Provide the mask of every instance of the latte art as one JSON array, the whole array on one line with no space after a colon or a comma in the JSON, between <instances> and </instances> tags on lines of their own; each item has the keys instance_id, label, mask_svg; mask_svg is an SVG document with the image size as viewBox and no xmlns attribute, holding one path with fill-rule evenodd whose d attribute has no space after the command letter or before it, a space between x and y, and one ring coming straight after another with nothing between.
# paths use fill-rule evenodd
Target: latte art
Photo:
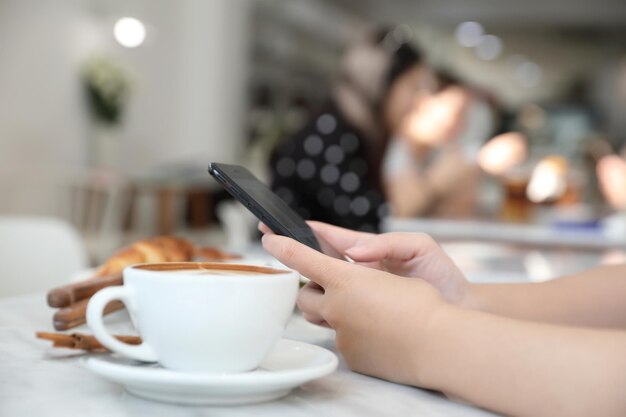
<instances>
[{"instance_id":1,"label":"latte art","mask_svg":"<svg viewBox=\"0 0 626 417\"><path fill-rule=\"evenodd\" d=\"M187 275L233 276L250 275L271 275L288 273L288 271L276 269L268 267L248 265L227 264L216 262L186 262L182 263L174 262L168 263L143 264L132 267L135 269L173 273Z\"/></svg>"},{"instance_id":2,"label":"latte art","mask_svg":"<svg viewBox=\"0 0 626 417\"><path fill-rule=\"evenodd\" d=\"M234 270L212 269L174 269L168 270L162 272L170 273L174 273L184 275L191 275L224 276L230 276L253 275L259 275L266 274L266 272L262 272Z\"/></svg>"}]
</instances>

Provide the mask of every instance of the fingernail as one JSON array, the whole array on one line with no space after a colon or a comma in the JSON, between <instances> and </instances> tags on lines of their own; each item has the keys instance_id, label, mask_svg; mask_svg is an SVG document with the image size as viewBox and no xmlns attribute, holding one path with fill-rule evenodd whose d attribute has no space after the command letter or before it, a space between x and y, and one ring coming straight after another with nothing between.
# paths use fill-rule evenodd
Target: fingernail
<instances>
[{"instance_id":1,"label":"fingernail","mask_svg":"<svg viewBox=\"0 0 626 417\"><path fill-rule=\"evenodd\" d=\"M269 243L273 240L281 238L281 236L276 235L272 233L266 233L268 234L264 234L261 239L263 245L264 244Z\"/></svg>"},{"instance_id":2,"label":"fingernail","mask_svg":"<svg viewBox=\"0 0 626 417\"><path fill-rule=\"evenodd\" d=\"M345 254L353 258L364 252L365 248L364 246L359 246L358 244L354 246L345 250Z\"/></svg>"},{"instance_id":3,"label":"fingernail","mask_svg":"<svg viewBox=\"0 0 626 417\"><path fill-rule=\"evenodd\" d=\"M366 239L361 239L357 241L356 241L354 245L346 250L345 249L346 254L351 255L349 256L355 255L359 253L362 253L364 249L363 249L366 245Z\"/></svg>"}]
</instances>

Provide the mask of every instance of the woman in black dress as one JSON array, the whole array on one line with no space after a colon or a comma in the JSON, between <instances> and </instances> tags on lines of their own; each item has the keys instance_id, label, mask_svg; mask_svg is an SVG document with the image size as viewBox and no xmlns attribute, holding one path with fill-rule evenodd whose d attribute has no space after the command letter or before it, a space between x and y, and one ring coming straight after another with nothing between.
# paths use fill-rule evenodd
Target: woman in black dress
<instances>
[{"instance_id":1,"label":"woman in black dress","mask_svg":"<svg viewBox=\"0 0 626 417\"><path fill-rule=\"evenodd\" d=\"M400 130L406 116L410 111L419 92L433 89L434 76L415 49L403 40L397 31L375 33L349 49L342 60L338 79L332 93L332 100L325 110L306 124L301 130L280 144L271 155L272 189L306 219L318 220L348 228L367 231L378 231L380 220L389 210L381 180L381 164L390 137Z\"/></svg>"}]
</instances>

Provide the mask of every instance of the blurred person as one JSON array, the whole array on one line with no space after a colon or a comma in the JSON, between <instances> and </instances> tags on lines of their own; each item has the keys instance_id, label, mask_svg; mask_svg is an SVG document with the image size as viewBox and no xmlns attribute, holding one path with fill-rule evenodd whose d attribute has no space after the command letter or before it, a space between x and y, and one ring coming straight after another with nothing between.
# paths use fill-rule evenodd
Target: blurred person
<instances>
[{"instance_id":1,"label":"blurred person","mask_svg":"<svg viewBox=\"0 0 626 417\"><path fill-rule=\"evenodd\" d=\"M308 321L333 328L336 332L336 344L349 368L357 372L399 383L440 391L450 397L507 415L524 416L626 416L626 396L622 393L626 382L626 264L605 266L542 283L494 284L471 284L436 242L427 235L408 233L372 234L352 231L312 221L314 232L356 262L350 263L327 256L289 238L274 235L262 225L264 248L284 264L311 279L298 295L298 305Z\"/></svg>"},{"instance_id":2,"label":"blurred person","mask_svg":"<svg viewBox=\"0 0 626 417\"><path fill-rule=\"evenodd\" d=\"M377 31L349 48L342 59L337 80L332 91L332 102L319 116L312 119L299 131L276 147L270 159L272 175L271 187L280 197L305 218L319 220L353 229L378 231L380 219L388 213L387 199L381 176L381 165L389 139L400 130L416 96L421 92L435 89L433 73L424 63L419 52L395 31Z\"/></svg>"},{"instance_id":3,"label":"blurred person","mask_svg":"<svg viewBox=\"0 0 626 417\"><path fill-rule=\"evenodd\" d=\"M435 94L417 98L411 113L406 119L402 134L391 146L385 161L385 181L395 216L406 217L428 215L443 217L457 217L469 215L475 209L479 176L475 163L480 148L495 131L495 115L492 107L485 97L444 73L440 75L442 88Z\"/></svg>"}]
</instances>

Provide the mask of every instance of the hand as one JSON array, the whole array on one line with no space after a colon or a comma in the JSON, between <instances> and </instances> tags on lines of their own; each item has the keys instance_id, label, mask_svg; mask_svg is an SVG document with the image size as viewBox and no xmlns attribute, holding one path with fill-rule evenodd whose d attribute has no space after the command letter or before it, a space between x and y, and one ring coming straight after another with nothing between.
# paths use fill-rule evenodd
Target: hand
<instances>
[{"instance_id":1,"label":"hand","mask_svg":"<svg viewBox=\"0 0 626 417\"><path fill-rule=\"evenodd\" d=\"M480 173L475 164L469 161L458 144L451 144L442 149L442 150L426 173L426 179L432 195L431 211L438 216L457 217L470 214L476 205L478 181Z\"/></svg>"},{"instance_id":2,"label":"hand","mask_svg":"<svg viewBox=\"0 0 626 417\"><path fill-rule=\"evenodd\" d=\"M469 290L470 286L463 274L449 257L431 237L425 234L411 233L389 233L376 235L371 233L358 232L319 222L308 222L315 234L325 240L343 254L347 255L357 263L365 266L405 277L420 278L428 282L438 289L444 299L452 304L465 305L469 304ZM268 230L261 227L262 232Z\"/></svg>"},{"instance_id":3,"label":"hand","mask_svg":"<svg viewBox=\"0 0 626 417\"><path fill-rule=\"evenodd\" d=\"M318 239L323 239L341 254L346 255L346 249L354 246L359 242L375 236L373 233L359 232L316 221L307 221L307 224L312 228L314 233ZM327 327L331 326L318 314L303 311L304 318L311 323ZM269 227L260 221L257 228L265 235L273 235L274 233ZM310 281L305 285L304 290L309 290L324 291L315 281ZM363 265L379 269L377 261L370 263L360 263ZM303 274L307 279L307 275Z\"/></svg>"},{"instance_id":4,"label":"hand","mask_svg":"<svg viewBox=\"0 0 626 417\"><path fill-rule=\"evenodd\" d=\"M337 332L336 339L337 345L349 367L356 371L396 382L414 385L420 385L420 359L424 360L434 320L439 311L447 305L433 287L424 281L402 277L329 257L291 239L281 236L268 234L263 237L263 247L272 255L287 266L296 270L316 283L317 287L307 286L298 295L298 307L307 314L320 317Z\"/></svg>"},{"instance_id":5,"label":"hand","mask_svg":"<svg viewBox=\"0 0 626 417\"><path fill-rule=\"evenodd\" d=\"M434 286L445 300L456 305L466 305L470 286L460 270L435 241L429 235L416 233L385 233L360 240L357 244L344 252L356 262L365 264L371 267L405 277L420 278Z\"/></svg>"},{"instance_id":6,"label":"hand","mask_svg":"<svg viewBox=\"0 0 626 417\"><path fill-rule=\"evenodd\" d=\"M456 305L469 307L474 305L471 294L471 287L460 270L436 242L429 235L416 233L393 233L377 234L354 231L320 222L310 221L307 222L317 236L325 240L341 253L348 256L358 264L404 277L421 278L435 287L446 301ZM317 324L325 324L320 317L305 314L306 319ZM264 233L272 233L262 222L258 228Z\"/></svg>"}]
</instances>

